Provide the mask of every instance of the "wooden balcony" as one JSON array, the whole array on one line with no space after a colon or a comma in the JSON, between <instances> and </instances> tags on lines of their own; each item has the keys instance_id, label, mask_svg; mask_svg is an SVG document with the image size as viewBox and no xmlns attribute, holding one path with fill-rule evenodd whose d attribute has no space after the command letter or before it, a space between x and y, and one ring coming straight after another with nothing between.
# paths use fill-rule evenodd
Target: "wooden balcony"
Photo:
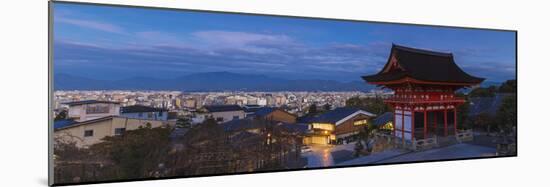
<instances>
[{"instance_id":1,"label":"wooden balcony","mask_svg":"<svg viewBox=\"0 0 550 187\"><path fill-rule=\"evenodd\" d=\"M458 104L463 103L466 101L464 99L460 97L448 98L403 98L391 97L389 98L384 100L385 103L392 104L434 104L445 103L449 103Z\"/></svg>"}]
</instances>

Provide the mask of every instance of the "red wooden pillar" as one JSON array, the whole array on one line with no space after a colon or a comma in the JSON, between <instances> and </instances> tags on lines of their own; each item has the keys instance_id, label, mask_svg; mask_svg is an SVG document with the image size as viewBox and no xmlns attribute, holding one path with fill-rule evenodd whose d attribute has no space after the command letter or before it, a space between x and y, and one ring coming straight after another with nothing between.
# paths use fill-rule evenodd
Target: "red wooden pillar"
<instances>
[{"instance_id":1,"label":"red wooden pillar","mask_svg":"<svg viewBox=\"0 0 550 187\"><path fill-rule=\"evenodd\" d=\"M437 135L437 111L435 110L433 110L434 122L433 126L436 133Z\"/></svg>"},{"instance_id":2,"label":"red wooden pillar","mask_svg":"<svg viewBox=\"0 0 550 187\"><path fill-rule=\"evenodd\" d=\"M444 136L447 136L448 132L447 125L448 123L447 120L448 122L447 117L447 109L445 105L444 114Z\"/></svg>"},{"instance_id":3,"label":"red wooden pillar","mask_svg":"<svg viewBox=\"0 0 550 187\"><path fill-rule=\"evenodd\" d=\"M397 112L396 106L392 107L394 108L394 112L393 115L394 113L393 128L393 135L395 138L396 134L396 128L397 124L396 123L397 115L396 111Z\"/></svg>"},{"instance_id":4,"label":"red wooden pillar","mask_svg":"<svg viewBox=\"0 0 550 187\"><path fill-rule=\"evenodd\" d=\"M411 112L411 142L413 142L415 138L415 116L414 114L415 110L413 105Z\"/></svg>"},{"instance_id":5,"label":"red wooden pillar","mask_svg":"<svg viewBox=\"0 0 550 187\"><path fill-rule=\"evenodd\" d=\"M455 136L457 133L457 110L455 105L454 107L454 130Z\"/></svg>"},{"instance_id":6,"label":"red wooden pillar","mask_svg":"<svg viewBox=\"0 0 550 187\"><path fill-rule=\"evenodd\" d=\"M402 143L405 144L405 139L404 134L405 136L404 132L405 134L404 124L405 126L404 121L404 117L405 113L404 106L402 106L401 109L401 115L402 119L401 128L402 137L401 135L402 139Z\"/></svg>"},{"instance_id":7,"label":"red wooden pillar","mask_svg":"<svg viewBox=\"0 0 550 187\"><path fill-rule=\"evenodd\" d=\"M428 121L427 116L427 111L425 107L424 110L424 122L423 135L425 140L427 137L427 119Z\"/></svg>"},{"instance_id":8,"label":"red wooden pillar","mask_svg":"<svg viewBox=\"0 0 550 187\"><path fill-rule=\"evenodd\" d=\"M393 125L392 129L394 138L395 136L395 128L397 124L396 125L397 121L397 108L396 110L394 105L393 110Z\"/></svg>"}]
</instances>

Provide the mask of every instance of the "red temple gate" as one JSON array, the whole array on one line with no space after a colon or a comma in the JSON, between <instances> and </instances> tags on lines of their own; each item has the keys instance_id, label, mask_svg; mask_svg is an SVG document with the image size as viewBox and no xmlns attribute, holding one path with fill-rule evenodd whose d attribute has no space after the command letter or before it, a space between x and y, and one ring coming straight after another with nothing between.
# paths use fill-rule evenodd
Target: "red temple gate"
<instances>
[{"instance_id":1,"label":"red temple gate","mask_svg":"<svg viewBox=\"0 0 550 187\"><path fill-rule=\"evenodd\" d=\"M371 84L390 89L394 91L394 95L384 101L394 109L394 122L393 135L404 142L408 141L412 142L417 139L424 139L435 136L445 136L457 134L457 107L465 102L463 98L455 96L455 91L462 88L474 86L479 84L485 79L472 76L466 73L455 64L452 53L444 53L418 49L395 45L392 45L391 53L385 66L381 71L373 75L363 76L364 80Z\"/></svg>"}]
</instances>

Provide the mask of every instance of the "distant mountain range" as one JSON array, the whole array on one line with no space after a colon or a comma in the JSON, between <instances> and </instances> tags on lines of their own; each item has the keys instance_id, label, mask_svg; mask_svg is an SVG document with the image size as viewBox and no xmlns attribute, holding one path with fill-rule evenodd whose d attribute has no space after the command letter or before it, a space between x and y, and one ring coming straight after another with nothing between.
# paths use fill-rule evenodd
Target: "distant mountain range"
<instances>
[{"instance_id":1,"label":"distant mountain range","mask_svg":"<svg viewBox=\"0 0 550 187\"><path fill-rule=\"evenodd\" d=\"M501 82L489 81L485 81L481 83L481 87L488 87L492 86L501 87L499 86L503 83Z\"/></svg>"},{"instance_id":2,"label":"distant mountain range","mask_svg":"<svg viewBox=\"0 0 550 187\"><path fill-rule=\"evenodd\" d=\"M242 74L226 72L210 72L208 73L200 73L192 74L171 79L164 79L145 77L136 77L118 80L101 80L93 79L66 74L56 74L54 77L54 86L55 90L169 90L192 91L369 91L375 87L362 81L342 82L330 80L289 80L282 78L269 77L262 75Z\"/></svg>"}]
</instances>

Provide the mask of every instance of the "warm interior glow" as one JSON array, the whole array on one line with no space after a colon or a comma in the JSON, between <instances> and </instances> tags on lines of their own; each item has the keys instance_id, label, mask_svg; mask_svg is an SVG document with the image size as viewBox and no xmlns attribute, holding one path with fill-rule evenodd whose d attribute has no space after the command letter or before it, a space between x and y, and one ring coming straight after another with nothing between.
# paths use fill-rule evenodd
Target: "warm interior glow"
<instances>
[{"instance_id":1,"label":"warm interior glow","mask_svg":"<svg viewBox=\"0 0 550 187\"><path fill-rule=\"evenodd\" d=\"M356 126L365 125L369 122L368 121L367 119L362 119L364 120L358 120L353 122L353 124Z\"/></svg>"},{"instance_id":2,"label":"warm interior glow","mask_svg":"<svg viewBox=\"0 0 550 187\"><path fill-rule=\"evenodd\" d=\"M394 126L393 128L393 123L391 122L389 122L387 123L381 127L381 129L386 130L393 130Z\"/></svg>"},{"instance_id":3,"label":"warm interior glow","mask_svg":"<svg viewBox=\"0 0 550 187\"><path fill-rule=\"evenodd\" d=\"M334 125L329 123L313 123L311 124L313 129L319 129L329 131L333 131L334 129Z\"/></svg>"}]
</instances>

